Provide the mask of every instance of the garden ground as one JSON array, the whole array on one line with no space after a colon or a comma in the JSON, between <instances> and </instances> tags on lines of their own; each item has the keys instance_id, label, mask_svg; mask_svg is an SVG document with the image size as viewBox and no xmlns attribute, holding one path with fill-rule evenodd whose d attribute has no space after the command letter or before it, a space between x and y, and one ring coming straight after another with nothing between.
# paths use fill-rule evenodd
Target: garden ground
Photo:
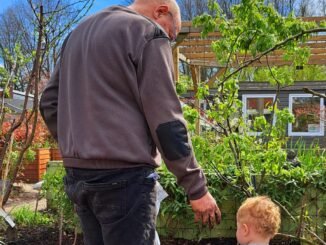
<instances>
[{"instance_id":1,"label":"garden ground","mask_svg":"<svg viewBox=\"0 0 326 245\"><path fill-rule=\"evenodd\" d=\"M41 227L37 228L19 228L17 232L18 238L14 241L8 242L7 245L58 245L58 229L46 227ZM204 239L200 241L188 241L183 239L163 238L161 240L161 245L237 245L235 238ZM282 239L275 239L269 244L274 245L300 245L300 243ZM64 233L63 238L63 245L70 245L74 244L74 236L73 232L69 233ZM82 235L79 235L75 244L78 245L83 245L82 239Z\"/></svg>"},{"instance_id":2,"label":"garden ground","mask_svg":"<svg viewBox=\"0 0 326 245\"><path fill-rule=\"evenodd\" d=\"M41 226L37 227L20 227L16 230L11 230L9 229L6 231L0 229L1 237L5 237L5 242L9 245L58 245L59 235L59 229L55 227ZM5 207L5 210L10 213L11 211L20 207L28 205L33 210L35 210L36 204L39 194L37 190L33 190L33 185L25 184L20 184L15 186L12 196L9 200ZM161 238L161 245L193 245L197 244L202 245L237 245L235 238L222 238L204 239L200 241L188 241L183 239L165 238ZM75 239L73 231L63 233L63 245L73 245ZM300 243L295 242L278 238L272 241L271 245L299 245ZM38 201L38 210L42 211L46 209L46 200L43 198ZM78 235L75 245L82 245L82 235Z\"/></svg>"}]
</instances>

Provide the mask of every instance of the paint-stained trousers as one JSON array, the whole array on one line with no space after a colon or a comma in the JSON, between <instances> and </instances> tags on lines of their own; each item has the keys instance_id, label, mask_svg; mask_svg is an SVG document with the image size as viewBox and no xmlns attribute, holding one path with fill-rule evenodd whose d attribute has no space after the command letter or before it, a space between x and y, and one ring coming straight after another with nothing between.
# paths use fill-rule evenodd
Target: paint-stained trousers
<instances>
[{"instance_id":1,"label":"paint-stained trousers","mask_svg":"<svg viewBox=\"0 0 326 245\"><path fill-rule=\"evenodd\" d=\"M66 168L67 173L64 179L66 193L73 203L80 220L83 232L85 245L154 245L155 235L156 213L155 200L156 202L156 180L148 177L154 172L154 169L147 167L139 167L137 168L107 170L97 170L70 168Z\"/></svg>"}]
</instances>

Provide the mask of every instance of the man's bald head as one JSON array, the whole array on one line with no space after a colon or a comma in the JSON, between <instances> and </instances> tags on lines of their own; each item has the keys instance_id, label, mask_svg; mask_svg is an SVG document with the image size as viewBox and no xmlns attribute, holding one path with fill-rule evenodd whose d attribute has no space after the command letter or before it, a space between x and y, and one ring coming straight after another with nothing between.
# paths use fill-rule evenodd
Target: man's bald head
<instances>
[{"instance_id":1,"label":"man's bald head","mask_svg":"<svg viewBox=\"0 0 326 245\"><path fill-rule=\"evenodd\" d=\"M135 0L133 4L134 5L157 5L166 5L170 6L171 10L172 11L176 13L180 13L180 9L176 1L174 0Z\"/></svg>"},{"instance_id":2,"label":"man's bald head","mask_svg":"<svg viewBox=\"0 0 326 245\"><path fill-rule=\"evenodd\" d=\"M135 0L133 4L128 7L132 9L140 14L145 16L151 19L161 25L169 35L171 39L171 37L169 33L173 32L179 33L181 29L181 20L180 9L176 1L177 0ZM166 15L172 15L169 17L170 19L168 24L167 20ZM172 29L176 29L172 31Z\"/></svg>"}]
</instances>

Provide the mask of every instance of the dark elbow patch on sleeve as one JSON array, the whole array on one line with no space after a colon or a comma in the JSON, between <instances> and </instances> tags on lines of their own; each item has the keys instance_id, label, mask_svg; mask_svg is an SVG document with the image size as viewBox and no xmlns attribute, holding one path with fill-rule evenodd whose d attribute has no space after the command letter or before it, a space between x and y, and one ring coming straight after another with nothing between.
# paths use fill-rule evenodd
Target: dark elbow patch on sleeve
<instances>
[{"instance_id":1,"label":"dark elbow patch on sleeve","mask_svg":"<svg viewBox=\"0 0 326 245\"><path fill-rule=\"evenodd\" d=\"M181 158L189 156L191 152L191 149L188 140L187 130L184 124L180 121L176 120L162 124L160 124L156 130L157 135L164 155L169 161L179 160Z\"/></svg>"}]
</instances>

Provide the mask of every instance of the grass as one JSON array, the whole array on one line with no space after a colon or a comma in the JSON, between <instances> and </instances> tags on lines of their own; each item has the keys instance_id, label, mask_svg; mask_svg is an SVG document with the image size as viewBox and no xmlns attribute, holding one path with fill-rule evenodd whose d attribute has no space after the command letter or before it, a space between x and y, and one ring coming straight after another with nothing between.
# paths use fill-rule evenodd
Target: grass
<instances>
[{"instance_id":1,"label":"grass","mask_svg":"<svg viewBox=\"0 0 326 245\"><path fill-rule=\"evenodd\" d=\"M21 207L16 209L12 211L11 216L13 217L14 221L17 225L27 226L31 226L48 225L52 225L54 222L54 218L50 215L46 213L36 212L32 210L31 210L29 206L23 206Z\"/></svg>"}]
</instances>

